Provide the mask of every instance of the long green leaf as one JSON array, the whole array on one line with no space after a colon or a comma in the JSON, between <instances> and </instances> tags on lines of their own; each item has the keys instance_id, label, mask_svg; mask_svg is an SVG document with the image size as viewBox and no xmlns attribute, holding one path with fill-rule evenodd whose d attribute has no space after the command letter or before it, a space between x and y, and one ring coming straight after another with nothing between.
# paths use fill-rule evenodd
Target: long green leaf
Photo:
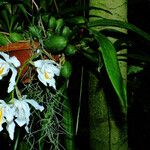
<instances>
[{"instance_id":1,"label":"long green leaf","mask_svg":"<svg viewBox=\"0 0 150 150\"><path fill-rule=\"evenodd\" d=\"M123 81L119 66L119 63L118 63L116 51L113 45L110 40L106 39L108 38L106 37L97 31L93 30L90 30L93 34L95 38L99 44L100 46L99 50L101 51L104 62L106 69L107 72L113 86L120 100L120 103L124 110L125 108L126 110L127 105L126 88L124 83L123 82Z\"/></svg>"},{"instance_id":2,"label":"long green leaf","mask_svg":"<svg viewBox=\"0 0 150 150\"><path fill-rule=\"evenodd\" d=\"M8 30L9 28L10 20L9 19L10 15L9 15L7 10L2 10L1 12L1 16L4 20L4 22L6 23Z\"/></svg>"},{"instance_id":3,"label":"long green leaf","mask_svg":"<svg viewBox=\"0 0 150 150\"><path fill-rule=\"evenodd\" d=\"M150 41L150 35L145 32L139 28L132 24L125 22L117 20L107 19L99 19L101 20L91 21L93 22L88 22L88 24L87 24L90 29L90 27L101 26L113 26L127 29L132 31L138 34L143 37L149 41Z\"/></svg>"},{"instance_id":4,"label":"long green leaf","mask_svg":"<svg viewBox=\"0 0 150 150\"><path fill-rule=\"evenodd\" d=\"M18 4L18 7L20 10L25 16L28 21L29 21L29 17L28 16L29 14L23 4Z\"/></svg>"},{"instance_id":5,"label":"long green leaf","mask_svg":"<svg viewBox=\"0 0 150 150\"><path fill-rule=\"evenodd\" d=\"M99 7L91 6L90 5L89 10L100 10L108 13L109 14L113 14L111 12L106 9L101 8Z\"/></svg>"}]
</instances>

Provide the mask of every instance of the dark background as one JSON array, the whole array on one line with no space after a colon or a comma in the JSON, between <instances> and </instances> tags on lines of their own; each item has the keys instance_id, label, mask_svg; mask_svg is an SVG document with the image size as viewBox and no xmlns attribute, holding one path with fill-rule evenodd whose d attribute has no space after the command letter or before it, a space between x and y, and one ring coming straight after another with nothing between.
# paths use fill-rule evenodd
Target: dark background
<instances>
[{"instance_id":1,"label":"dark background","mask_svg":"<svg viewBox=\"0 0 150 150\"><path fill-rule=\"evenodd\" d=\"M130 59L129 57L128 61L128 65L132 65L136 64L143 65L145 69L141 72L137 74L133 74L128 76L128 99L129 103L128 118L128 131L129 149L132 150L145 150L150 149L150 64L147 62L136 60ZM128 21L133 24L140 28L148 33L150 33L150 0L128 0ZM137 35L130 32L129 33L129 38L132 42L132 46L128 51L129 54L134 54L145 55L149 57L150 59L150 43L137 36ZM88 131L83 129L89 128L88 127L88 116L84 116L86 115L81 113L80 130L83 130L79 132L77 143L79 146L80 144L80 149L84 148L86 143L87 146L88 145L87 141L88 137ZM1 142L9 140L7 136L3 132L2 137L2 139L0 136L0 150L6 150L9 145L7 143ZM83 102L85 103L81 105L85 107L82 109L86 114L86 107L88 107L86 102ZM77 0L68 0L68 5L73 5L73 3ZM74 91L74 95L79 95L79 91L75 89L79 87L75 87ZM74 102L73 106L75 106L77 97L74 97ZM73 112L77 111L75 107L74 108ZM81 66L79 61L77 66ZM77 72L78 75L80 75L80 72ZM1 84L3 88L4 84L3 85ZM84 85L85 87L88 85ZM9 143L11 143L10 140ZM6 140L3 139L5 138Z\"/></svg>"},{"instance_id":2,"label":"dark background","mask_svg":"<svg viewBox=\"0 0 150 150\"><path fill-rule=\"evenodd\" d=\"M137 74L131 75L128 76L128 92L129 96L128 98L129 102L128 123L128 128L129 142L129 146L131 150L139 150L150 149L150 85L150 65L149 63L136 60L129 59L127 64L140 64L138 65L144 64L144 70L141 72ZM148 33L150 33L150 0L129 0L128 3L128 18L129 22L139 27ZM133 48L128 50L129 54L139 53L137 54L141 55L144 55L149 57L150 59L150 44L146 41L129 32L129 37L133 40L134 38Z\"/></svg>"}]
</instances>

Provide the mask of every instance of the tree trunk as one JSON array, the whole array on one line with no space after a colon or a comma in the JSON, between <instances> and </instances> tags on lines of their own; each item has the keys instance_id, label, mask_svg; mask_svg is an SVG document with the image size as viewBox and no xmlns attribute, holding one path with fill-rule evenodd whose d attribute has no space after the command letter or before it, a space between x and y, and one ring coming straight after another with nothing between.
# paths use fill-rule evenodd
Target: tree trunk
<instances>
[{"instance_id":1,"label":"tree trunk","mask_svg":"<svg viewBox=\"0 0 150 150\"><path fill-rule=\"evenodd\" d=\"M128 149L127 140L127 122L126 120L127 114L122 115L119 111L116 110L114 115L114 109L112 108L118 109L117 104L113 96L108 96L107 92L105 91L102 83L102 79L97 77L94 73L90 72L89 73L89 110L90 124L89 122L90 130L90 149L93 150L126 150ZM94 15L109 19L115 19L125 21L127 21L127 0L94 0L90 0L90 6L93 6L105 9L111 12L111 14L102 10L92 10L90 11L90 15ZM124 82L126 82L127 76L127 64L124 62L119 62L120 67L122 75ZM124 32L126 32L126 30L115 28L117 30ZM118 39L112 38L110 38L112 42L114 42ZM118 53L125 53L128 51L124 50L123 50ZM100 18L91 17L90 20L96 19ZM98 30L100 30L107 27L99 27ZM113 102L115 103L113 108L111 107ZM115 117L116 115L120 117ZM120 113L119 115L117 114Z\"/></svg>"}]
</instances>

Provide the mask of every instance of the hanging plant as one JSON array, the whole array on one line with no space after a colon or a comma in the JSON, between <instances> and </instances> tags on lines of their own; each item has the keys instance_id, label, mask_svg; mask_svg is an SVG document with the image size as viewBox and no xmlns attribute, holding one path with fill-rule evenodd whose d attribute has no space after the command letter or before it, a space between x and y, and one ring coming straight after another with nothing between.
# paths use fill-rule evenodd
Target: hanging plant
<instances>
[{"instance_id":1,"label":"hanging plant","mask_svg":"<svg viewBox=\"0 0 150 150\"><path fill-rule=\"evenodd\" d=\"M55 20L57 25L53 26L50 23L54 17L50 17L47 29L34 25L30 25L28 29L24 34L19 33L15 32L11 33L1 33L1 40L2 38L0 49L0 79L2 80L11 73L8 88L6 87L9 97L9 98L0 101L1 124L0 125L1 131L4 130L2 125L7 124L8 128L6 129L11 140L14 140L14 136L17 137L14 147L19 146L18 139L22 140L21 141L20 146L24 140L16 132L21 129L16 126L25 127L26 132L29 133L36 134L35 139L30 135L25 137L31 141L36 139L38 142L32 143L32 146L37 146L42 150L48 143L45 141L48 137L48 140L53 148L58 149L61 147L59 141L60 139L59 134L65 134L65 130L61 123L63 118L61 114L63 110L63 99L65 99L65 95L63 93L66 84L64 79L67 77L67 80L71 74L71 70L66 71L67 67L66 66L67 63L65 54L66 52L68 56L68 50L66 48L69 43L71 35L71 30L65 26L62 19ZM38 118L38 123L39 129L35 130L32 124ZM30 104L37 110L39 110L43 113L39 113L30 108ZM36 117L31 116L31 109ZM56 131L52 129L57 127L58 128ZM61 82L61 84L57 83L59 79ZM9 119L9 114L11 114L11 118ZM72 65L69 63L70 69ZM29 141L28 145L30 145L31 144Z\"/></svg>"}]
</instances>

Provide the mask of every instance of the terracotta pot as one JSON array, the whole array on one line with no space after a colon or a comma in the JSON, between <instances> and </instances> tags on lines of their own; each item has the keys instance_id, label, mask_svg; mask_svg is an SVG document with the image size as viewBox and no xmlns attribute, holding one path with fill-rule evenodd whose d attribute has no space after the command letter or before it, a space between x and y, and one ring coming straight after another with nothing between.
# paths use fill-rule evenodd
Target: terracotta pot
<instances>
[{"instance_id":1,"label":"terracotta pot","mask_svg":"<svg viewBox=\"0 0 150 150\"><path fill-rule=\"evenodd\" d=\"M31 43L29 41L25 41L23 42L19 42L11 43L5 46L0 46L0 51L6 52L10 52L8 53L12 56L16 56L21 63L21 65L25 63L24 62L32 56L33 52L33 50L38 48L39 46L39 42L35 42Z\"/></svg>"},{"instance_id":2,"label":"terracotta pot","mask_svg":"<svg viewBox=\"0 0 150 150\"><path fill-rule=\"evenodd\" d=\"M10 56L16 56L19 61L20 61L21 65L20 67L22 67L22 66L26 61L27 60L33 55L33 51L39 48L40 45L39 42L35 41L31 43L30 41L21 41L23 42L19 42L11 43L5 46L0 46L0 51L9 53ZM54 61L59 62L62 55L51 55ZM29 67L25 67L23 71L22 70L22 75L23 77L26 72L28 68ZM27 83L29 82L29 78L27 77L25 77L23 81L24 83L28 82ZM44 58L47 59L47 57Z\"/></svg>"},{"instance_id":3,"label":"terracotta pot","mask_svg":"<svg viewBox=\"0 0 150 150\"><path fill-rule=\"evenodd\" d=\"M19 42L11 43L5 46L0 46L0 51L9 53L10 56L16 56L19 61L20 61L21 65L22 66L25 62L27 60L32 56L33 52L33 50L38 49L39 45L39 44L40 43L35 41L31 43L28 41L22 41L24 42ZM22 73L22 75L24 75L28 68L27 66L26 69L25 67Z\"/></svg>"}]
</instances>

